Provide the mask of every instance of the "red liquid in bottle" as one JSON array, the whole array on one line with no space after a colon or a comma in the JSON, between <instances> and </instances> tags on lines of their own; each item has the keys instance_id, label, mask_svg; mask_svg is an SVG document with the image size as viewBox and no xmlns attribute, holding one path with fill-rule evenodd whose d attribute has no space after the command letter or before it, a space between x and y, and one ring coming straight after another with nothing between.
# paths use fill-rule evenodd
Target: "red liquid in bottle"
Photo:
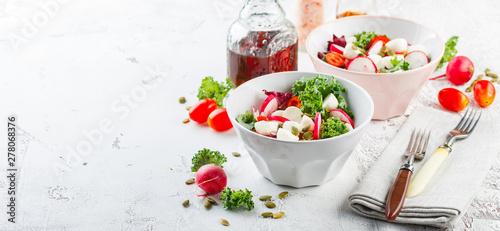
<instances>
[{"instance_id":1,"label":"red liquid in bottle","mask_svg":"<svg viewBox=\"0 0 500 231\"><path fill-rule=\"evenodd\" d=\"M266 56L267 50L269 48L268 43L277 32L256 32L256 43L252 43L252 36L245 40L242 40L239 53L227 48L228 68L228 75L232 82L237 86L253 78L266 74L285 71L297 71L297 59L298 55L297 51L298 45L297 41L291 45L280 50L271 55Z\"/></svg>"}]
</instances>

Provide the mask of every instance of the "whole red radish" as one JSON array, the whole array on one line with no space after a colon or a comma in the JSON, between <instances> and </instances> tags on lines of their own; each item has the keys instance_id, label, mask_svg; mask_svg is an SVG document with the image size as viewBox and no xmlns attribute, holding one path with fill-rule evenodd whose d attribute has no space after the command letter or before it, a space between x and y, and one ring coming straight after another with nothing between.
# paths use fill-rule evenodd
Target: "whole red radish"
<instances>
[{"instance_id":1,"label":"whole red radish","mask_svg":"<svg viewBox=\"0 0 500 231\"><path fill-rule=\"evenodd\" d=\"M471 60L468 58L464 56L456 56L449 61L446 72L446 76L450 82L451 82L456 85L461 85L468 82L472 77L474 72L474 66Z\"/></svg>"},{"instance_id":2,"label":"whole red radish","mask_svg":"<svg viewBox=\"0 0 500 231\"><path fill-rule=\"evenodd\" d=\"M227 176L222 168L214 164L207 164L199 168L197 172L195 177L197 185L202 189L208 194L216 194L221 192L225 187L227 183Z\"/></svg>"}]
</instances>

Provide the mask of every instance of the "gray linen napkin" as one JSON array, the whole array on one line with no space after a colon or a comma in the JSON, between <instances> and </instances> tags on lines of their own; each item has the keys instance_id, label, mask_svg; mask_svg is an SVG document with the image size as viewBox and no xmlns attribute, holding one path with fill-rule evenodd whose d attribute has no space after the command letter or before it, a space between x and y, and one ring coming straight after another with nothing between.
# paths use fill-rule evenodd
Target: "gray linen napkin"
<instances>
[{"instance_id":1,"label":"gray linen napkin","mask_svg":"<svg viewBox=\"0 0 500 231\"><path fill-rule=\"evenodd\" d=\"M429 183L424 191L415 198L406 198L402 211L394 222L425 225L439 227L449 227L463 215L475 196L491 166L500 151L500 144L499 140L500 128L498 120L493 114L483 110L482 116L471 136L466 139L455 142L451 153ZM405 159L404 152L408 144L413 128L426 128L432 130L425 160L416 161L414 174L416 174L425 161L431 156L435 149L447 140L449 131L457 125L464 113L453 113L428 107L419 106L415 109L398 133L364 177L359 186L349 197L350 206L356 212L364 216L385 220L385 200L401 165Z\"/></svg>"}]
</instances>

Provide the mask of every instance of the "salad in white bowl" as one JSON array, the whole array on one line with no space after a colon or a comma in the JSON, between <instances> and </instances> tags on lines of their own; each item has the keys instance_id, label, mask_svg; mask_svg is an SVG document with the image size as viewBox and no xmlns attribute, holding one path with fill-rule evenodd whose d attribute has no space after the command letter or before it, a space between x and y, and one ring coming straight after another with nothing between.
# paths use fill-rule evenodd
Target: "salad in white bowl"
<instances>
[{"instance_id":1,"label":"salad in white bowl","mask_svg":"<svg viewBox=\"0 0 500 231\"><path fill-rule=\"evenodd\" d=\"M406 39L402 38L397 38L391 39L384 35L379 35L373 32L364 31L347 38L343 35L338 38L334 33L332 41L327 41L327 52L318 52L318 58L331 65L337 67L352 71L372 73L389 73L405 71L417 68L425 65L429 63L429 59L426 47L422 45L418 44L413 45L408 43Z\"/></svg>"},{"instance_id":2,"label":"salad in white bowl","mask_svg":"<svg viewBox=\"0 0 500 231\"><path fill-rule=\"evenodd\" d=\"M248 129L256 132L262 135L282 140L293 141L312 140L323 139L337 136L348 132L354 129L353 115L341 93L347 90L340 85L335 77L329 78L318 74L316 77L308 78L304 77L296 81L291 88L293 92L283 92L263 90L262 94L267 95L261 106L255 105L250 108L246 113L240 114L235 120Z\"/></svg>"}]
</instances>

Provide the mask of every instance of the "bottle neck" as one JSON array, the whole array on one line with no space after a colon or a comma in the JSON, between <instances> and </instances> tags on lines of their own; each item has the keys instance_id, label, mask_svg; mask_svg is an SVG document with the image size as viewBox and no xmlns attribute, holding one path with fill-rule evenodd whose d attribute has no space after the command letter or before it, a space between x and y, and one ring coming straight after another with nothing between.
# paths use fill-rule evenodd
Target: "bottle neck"
<instances>
[{"instance_id":1,"label":"bottle neck","mask_svg":"<svg viewBox=\"0 0 500 231\"><path fill-rule=\"evenodd\" d=\"M286 16L283 9L280 5L277 0L247 0L246 4L240 12L239 19L240 23L253 30L271 30L279 26L286 20Z\"/></svg>"}]
</instances>

